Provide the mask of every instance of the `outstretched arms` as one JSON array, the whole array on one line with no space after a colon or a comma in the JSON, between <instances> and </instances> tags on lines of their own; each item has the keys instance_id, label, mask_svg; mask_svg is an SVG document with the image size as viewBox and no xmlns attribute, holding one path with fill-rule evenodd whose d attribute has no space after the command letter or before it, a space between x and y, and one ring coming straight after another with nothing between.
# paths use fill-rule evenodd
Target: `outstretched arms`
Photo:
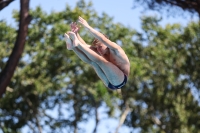
<instances>
[{"instance_id":1,"label":"outstretched arms","mask_svg":"<svg viewBox=\"0 0 200 133\"><path fill-rule=\"evenodd\" d=\"M72 22L70 25L71 31L75 33L79 41L83 44L88 45L86 46L90 47L90 49L94 50L92 51L96 51L96 49L92 46L87 44L81 37L78 32L80 28L77 24L76 22Z\"/></svg>"},{"instance_id":2,"label":"outstretched arms","mask_svg":"<svg viewBox=\"0 0 200 133\"><path fill-rule=\"evenodd\" d=\"M86 43L80 36L78 32L80 28L79 27L76 22L72 22L70 25L71 29L71 31L75 33L78 39L81 43L86 44Z\"/></svg>"},{"instance_id":3,"label":"outstretched arms","mask_svg":"<svg viewBox=\"0 0 200 133\"><path fill-rule=\"evenodd\" d=\"M117 50L120 46L115 43L111 41L107 38L101 33L93 28L88 24L86 20L85 20L81 17L79 16L78 22L91 32L92 35L104 44L109 48L115 50Z\"/></svg>"}]
</instances>

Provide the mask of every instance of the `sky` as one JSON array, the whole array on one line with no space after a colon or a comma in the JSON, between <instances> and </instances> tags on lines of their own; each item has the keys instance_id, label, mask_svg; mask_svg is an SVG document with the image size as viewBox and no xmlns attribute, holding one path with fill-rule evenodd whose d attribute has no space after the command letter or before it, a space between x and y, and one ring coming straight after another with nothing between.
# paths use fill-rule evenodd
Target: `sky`
<instances>
[{"instance_id":1,"label":"sky","mask_svg":"<svg viewBox=\"0 0 200 133\"><path fill-rule=\"evenodd\" d=\"M157 12L152 11L144 12L143 13L143 8L139 7L135 9L131 8L134 6L133 0L126 0L126 2L125 2L121 0L91 0L92 1L93 5L93 7L99 14L99 15L104 12L108 14L109 16L114 18L115 19L112 21L121 23L126 26L129 26L138 31L141 31L140 18L143 15L158 15L156 16L162 15ZM73 8L78 0L30 0L30 8L34 9L36 6L40 5L43 9L43 10L47 12L56 11L63 11L66 6L66 4L70 5ZM12 13L13 9L15 9L19 10L19 0L16 0L13 2L7 7L0 12L0 20L5 19L9 24L13 25L15 23L12 19ZM179 16L172 17L168 17L165 14L161 23L163 26L169 23L171 24L175 23L179 23L185 26L189 21L194 20L198 20L197 16L192 18L189 15L185 17ZM113 132L117 126L118 122L114 119L110 119L108 120L106 119L101 121L99 126L98 129L98 133L108 133L109 131ZM87 133L92 133L93 128L95 124L93 120L91 119L87 124L87 125L83 124L79 125L82 127L86 127L87 129ZM129 133L130 130L126 127L121 126L123 127L119 130L123 133ZM100 114L100 118L104 118L105 117L102 112L104 111L104 107L99 110ZM134 129L134 133L138 133L139 131ZM26 133L27 129L22 130ZM87 2L91 1L89 0L84 0Z\"/></svg>"},{"instance_id":2,"label":"sky","mask_svg":"<svg viewBox=\"0 0 200 133\"><path fill-rule=\"evenodd\" d=\"M92 1L94 9L100 14L105 11L109 16L114 18L114 22L119 22L125 25L126 26L130 26L135 29L139 31L141 30L140 23L141 23L140 18L143 15L158 15L156 16L162 15L154 11L142 12L145 10L141 7L139 7L135 9L131 8L135 5L134 4L133 0L126 0L126 2L119 0L84 0L87 2ZM34 8L39 5L43 8L44 11L49 12L53 10L54 11L63 11L67 3L69 5L73 8L78 0L30 0L30 8ZM15 9L19 10L19 0L16 0L13 2L7 7L0 12L0 18L2 19L6 19L8 23L12 24L15 21L12 21L12 10ZM165 25L168 23L182 23L180 24L185 25L191 20L196 20L199 18L197 17L191 18L189 14L186 18L181 16L171 17L166 17L168 15L163 15L164 17L162 22L161 25Z\"/></svg>"}]
</instances>

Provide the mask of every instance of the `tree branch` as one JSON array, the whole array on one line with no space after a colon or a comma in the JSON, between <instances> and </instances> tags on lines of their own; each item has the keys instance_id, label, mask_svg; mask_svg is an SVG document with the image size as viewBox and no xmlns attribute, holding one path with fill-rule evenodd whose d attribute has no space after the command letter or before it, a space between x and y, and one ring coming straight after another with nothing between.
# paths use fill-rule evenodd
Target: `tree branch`
<instances>
[{"instance_id":1,"label":"tree branch","mask_svg":"<svg viewBox=\"0 0 200 133\"><path fill-rule=\"evenodd\" d=\"M35 129L34 126L30 125L32 124L28 122L27 124L32 131L35 132L37 131Z\"/></svg>"},{"instance_id":2,"label":"tree branch","mask_svg":"<svg viewBox=\"0 0 200 133\"><path fill-rule=\"evenodd\" d=\"M178 7L182 8L183 10L188 11L192 13L198 13L200 17L200 0L146 0L148 1L144 0L133 0L140 3L138 4L141 5L146 5L149 9L154 10L159 10L160 12L161 6L165 7L164 6L168 7L167 6L169 7L170 10L171 6Z\"/></svg>"},{"instance_id":3,"label":"tree branch","mask_svg":"<svg viewBox=\"0 0 200 133\"><path fill-rule=\"evenodd\" d=\"M5 67L2 71L0 75L0 98L5 93L6 89L6 88L10 82L11 79L13 75L17 65L19 61L23 51L26 39L26 37L28 33L28 26L31 20L31 18L29 14L29 0L20 0L20 18L18 34L16 40L15 45Z\"/></svg>"},{"instance_id":4,"label":"tree branch","mask_svg":"<svg viewBox=\"0 0 200 133\"><path fill-rule=\"evenodd\" d=\"M41 127L37 116L35 117L36 121L36 125L38 129L39 133L42 133L42 127Z\"/></svg>"},{"instance_id":5,"label":"tree branch","mask_svg":"<svg viewBox=\"0 0 200 133\"><path fill-rule=\"evenodd\" d=\"M194 2L195 1L185 0L186 1L180 0L174 0L176 1L168 0L164 0L165 2L170 4L174 6L177 6L183 9L184 10L191 10L189 11L193 10L197 11L197 12L200 16L200 7L199 9L200 5L200 0L198 0Z\"/></svg>"},{"instance_id":6,"label":"tree branch","mask_svg":"<svg viewBox=\"0 0 200 133\"><path fill-rule=\"evenodd\" d=\"M115 132L116 133L118 133L120 127L121 127L125 120L127 116L130 111L130 109L128 104L126 101L126 105L125 109L122 114L120 118L120 120Z\"/></svg>"},{"instance_id":7,"label":"tree branch","mask_svg":"<svg viewBox=\"0 0 200 133\"><path fill-rule=\"evenodd\" d=\"M99 123L99 114L98 114L98 107L97 106L95 107L95 116L96 118L95 118L95 121L96 123L95 123L96 124L94 130L93 130L93 133L96 133L97 132L97 128ZM97 105L97 104L96 104Z\"/></svg>"},{"instance_id":8,"label":"tree branch","mask_svg":"<svg viewBox=\"0 0 200 133\"><path fill-rule=\"evenodd\" d=\"M0 0L0 11L10 4L10 3L14 1L15 0Z\"/></svg>"}]
</instances>

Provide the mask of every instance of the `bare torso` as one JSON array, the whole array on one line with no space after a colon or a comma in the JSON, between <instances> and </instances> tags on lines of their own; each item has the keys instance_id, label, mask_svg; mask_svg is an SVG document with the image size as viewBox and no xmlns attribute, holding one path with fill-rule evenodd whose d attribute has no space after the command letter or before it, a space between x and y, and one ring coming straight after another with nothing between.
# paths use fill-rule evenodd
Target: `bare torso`
<instances>
[{"instance_id":1,"label":"bare torso","mask_svg":"<svg viewBox=\"0 0 200 133\"><path fill-rule=\"evenodd\" d=\"M109 48L109 53L103 57L110 62L111 62L115 65L127 76L129 76L130 70L130 64L129 60L127 56L123 50L124 49L118 49L118 51L110 50Z\"/></svg>"}]
</instances>

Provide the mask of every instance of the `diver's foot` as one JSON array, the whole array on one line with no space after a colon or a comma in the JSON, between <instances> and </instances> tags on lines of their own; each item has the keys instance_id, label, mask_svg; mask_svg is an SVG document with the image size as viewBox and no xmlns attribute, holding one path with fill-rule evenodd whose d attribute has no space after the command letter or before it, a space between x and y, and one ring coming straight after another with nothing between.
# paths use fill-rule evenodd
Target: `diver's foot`
<instances>
[{"instance_id":1,"label":"diver's foot","mask_svg":"<svg viewBox=\"0 0 200 133\"><path fill-rule=\"evenodd\" d=\"M66 42L66 46L68 50L72 50L73 49L72 42L68 34L65 33L64 36Z\"/></svg>"},{"instance_id":2,"label":"diver's foot","mask_svg":"<svg viewBox=\"0 0 200 133\"><path fill-rule=\"evenodd\" d=\"M77 37L75 33L70 31L69 33L68 31L69 36L73 42L72 45L73 48L78 46L80 43L80 42Z\"/></svg>"}]
</instances>

